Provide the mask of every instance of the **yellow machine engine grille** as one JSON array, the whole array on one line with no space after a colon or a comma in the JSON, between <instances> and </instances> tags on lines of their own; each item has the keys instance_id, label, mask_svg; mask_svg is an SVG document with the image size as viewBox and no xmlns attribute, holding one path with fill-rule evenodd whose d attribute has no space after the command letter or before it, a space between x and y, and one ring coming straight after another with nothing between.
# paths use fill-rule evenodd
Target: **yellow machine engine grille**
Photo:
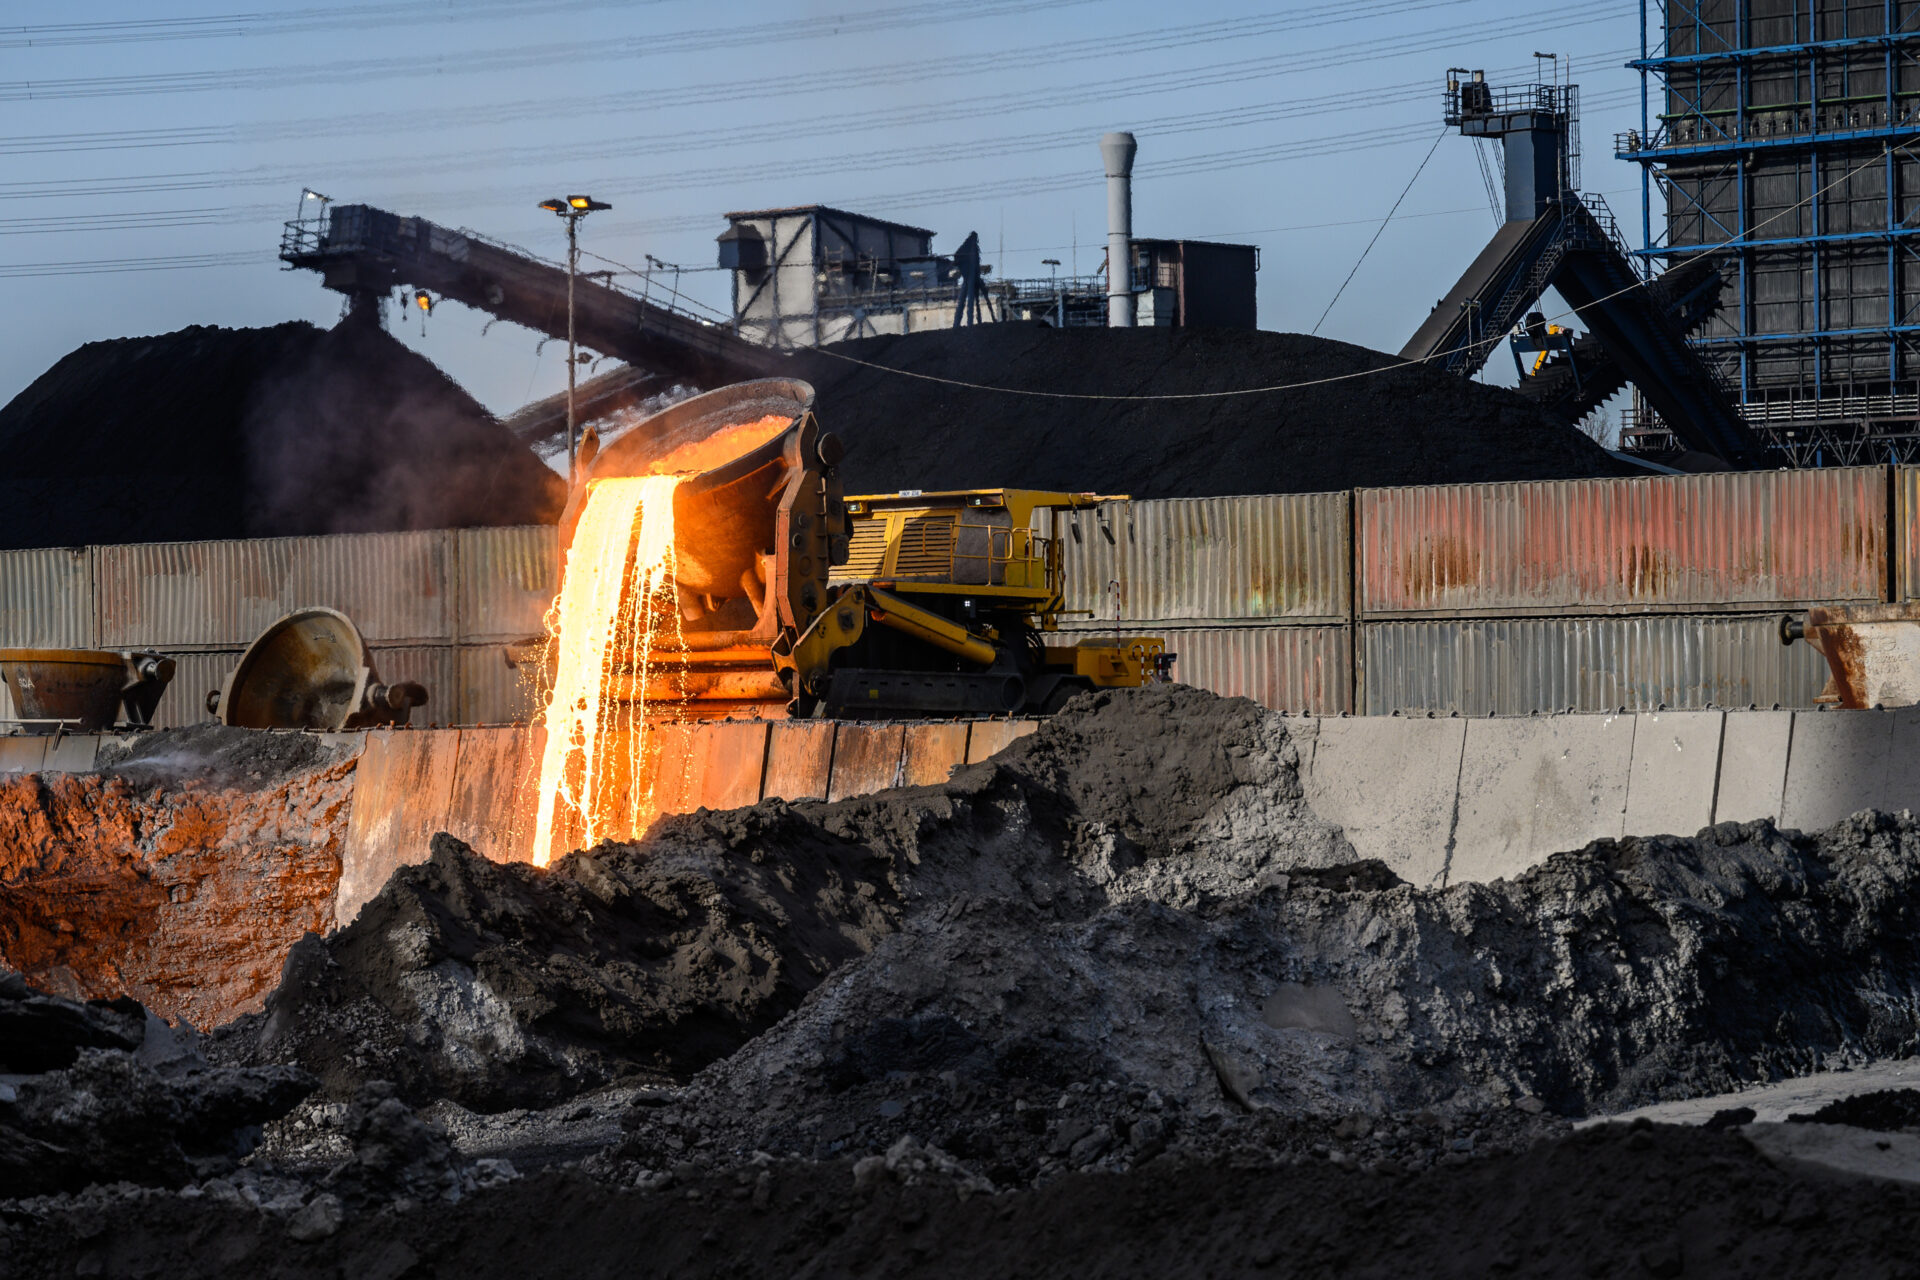
<instances>
[{"instance_id":1,"label":"yellow machine engine grille","mask_svg":"<svg viewBox=\"0 0 1920 1280\"><path fill-rule=\"evenodd\" d=\"M948 577L952 572L955 518L949 516L914 516L906 520L901 531L894 573L902 578Z\"/></svg>"},{"instance_id":2,"label":"yellow machine engine grille","mask_svg":"<svg viewBox=\"0 0 1920 1280\"><path fill-rule=\"evenodd\" d=\"M858 580L873 577L881 573L887 547L886 522L884 518L854 518L847 562L834 570L834 578Z\"/></svg>"}]
</instances>

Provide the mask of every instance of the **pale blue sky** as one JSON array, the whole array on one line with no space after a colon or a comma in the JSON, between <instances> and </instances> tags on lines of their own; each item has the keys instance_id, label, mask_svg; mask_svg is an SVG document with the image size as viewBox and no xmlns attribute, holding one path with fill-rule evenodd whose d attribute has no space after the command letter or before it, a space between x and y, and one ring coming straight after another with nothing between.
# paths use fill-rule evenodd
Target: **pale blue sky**
<instances>
[{"instance_id":1,"label":"pale blue sky","mask_svg":"<svg viewBox=\"0 0 1920 1280\"><path fill-rule=\"evenodd\" d=\"M73 4L10 0L0 17L0 156L0 402L80 342L208 324L332 323L341 305L310 273L281 273L273 253L303 185L557 254L561 228L534 205L546 195L584 190L616 206L585 224L586 246L637 267L644 256L709 269L725 210L819 202L930 227L944 252L976 229L998 276L1045 276L1047 256L1097 269L1105 217L1097 135L1121 127L1138 133L1135 234L1248 241L1262 247L1261 327L1309 330L1439 133L1440 87L1447 66L1487 67L1496 82L1530 79L1534 51L1569 54L1585 103L1585 189L1606 194L1638 242L1638 174L1610 156L1612 135L1639 120L1637 76L1620 65L1639 48L1638 0L1532 10L1490 0L1374 0L1164 4L1135 0L838 0L781 4L684 0L363 0L324 8L295 0L152 0ZM1486 240L1494 224L1471 141L1447 137L1321 332L1395 351ZM395 329L500 413L563 385L561 352L526 331L451 305ZM724 309L724 276L708 269L682 277L688 293Z\"/></svg>"}]
</instances>

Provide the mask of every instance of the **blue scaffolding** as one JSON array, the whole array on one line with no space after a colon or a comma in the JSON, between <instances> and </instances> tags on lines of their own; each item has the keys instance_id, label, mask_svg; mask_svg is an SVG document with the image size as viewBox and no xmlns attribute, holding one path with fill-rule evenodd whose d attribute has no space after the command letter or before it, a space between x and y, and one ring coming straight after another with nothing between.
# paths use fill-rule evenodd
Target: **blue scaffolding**
<instances>
[{"instance_id":1,"label":"blue scaffolding","mask_svg":"<svg viewBox=\"0 0 1920 1280\"><path fill-rule=\"evenodd\" d=\"M1742 415L1779 461L1799 466L1915 459L1920 449L1920 173L1920 0L1641 0L1641 56L1627 65L1641 72L1641 126L1615 137L1616 156L1642 165L1641 257L1673 264L1701 255L1716 256L1727 282L1720 312L1692 340L1738 395ZM1657 451L1666 433L1645 414L1629 428L1629 446Z\"/></svg>"}]
</instances>

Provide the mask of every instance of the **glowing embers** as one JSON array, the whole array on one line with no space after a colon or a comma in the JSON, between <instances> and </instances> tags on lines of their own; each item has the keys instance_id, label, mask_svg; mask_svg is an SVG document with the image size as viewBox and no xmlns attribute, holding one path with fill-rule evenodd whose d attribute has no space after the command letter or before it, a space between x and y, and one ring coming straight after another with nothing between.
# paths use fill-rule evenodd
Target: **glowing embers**
<instances>
[{"instance_id":1,"label":"glowing embers","mask_svg":"<svg viewBox=\"0 0 1920 1280\"><path fill-rule=\"evenodd\" d=\"M554 684L546 713L533 857L537 866L551 858L556 832L586 848L599 840L639 834L654 815L653 780L659 752L647 725L647 659L658 643L678 643L680 616L675 600L673 498L679 475L595 480L566 554L561 594L547 617L550 642L555 648Z\"/></svg>"}]
</instances>

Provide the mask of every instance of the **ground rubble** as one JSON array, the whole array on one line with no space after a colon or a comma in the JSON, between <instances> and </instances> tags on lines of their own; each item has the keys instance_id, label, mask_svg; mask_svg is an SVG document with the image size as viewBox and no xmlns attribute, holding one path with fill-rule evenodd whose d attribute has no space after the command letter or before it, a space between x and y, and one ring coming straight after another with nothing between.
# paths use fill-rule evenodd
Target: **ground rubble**
<instances>
[{"instance_id":1,"label":"ground rubble","mask_svg":"<svg viewBox=\"0 0 1920 1280\"><path fill-rule=\"evenodd\" d=\"M1593 1256L1657 1274L1695 1273L1696 1239L1633 1191L1578 1190L1583 1162L1645 1163L1648 1184L1711 1176L1773 1187L1758 1211L1716 1191L1706 1259L1729 1273L1781 1224L1855 1221L1828 1183L1869 1174L1886 1221L1913 1221L1912 1192L1880 1186L1920 1115L1907 1098L1869 1100L1795 1128L1727 1115L1705 1129L1613 1125L1574 1133L1575 1118L1914 1052L1920 819L1867 812L1813 834L1727 823L1692 836L1600 841L1502 881L1422 890L1363 860L1304 801L1286 721L1250 703L1167 687L1084 697L1029 737L940 786L662 819L641 842L580 851L545 869L494 864L442 835L427 862L401 870L350 927L298 943L266 1008L207 1037L208 1059L233 1068L298 1067L320 1087L266 1127L262 1146L222 1184L220 1214L260 1260L371 1267L376 1244L415 1256L467 1247L421 1217L430 1202L485 1239L487 1209L525 1224L502 1197L570 1197L619 1217L673 1213L664 1253L686 1274L715 1274L739 1241L890 1267L923 1240L999 1274L1020 1270L966 1239L983 1222L1088 1212L1127 1239L1121 1208L1152 1188L1211 1187L1249 1243L1218 1258L1239 1269L1296 1258L1272 1223L1371 1267L1460 1241L1430 1212L1353 1206L1474 1195L1568 1213L1651 1212L1642 1256L1595 1244ZM1547 1275L1563 1244L1539 1239L1509 1259L1463 1250L1489 1268ZM188 1192L140 1193L137 1230L166 1235ZM77 1202L66 1196L12 1218L38 1250ZM1372 1246L1317 1233L1322 1218L1363 1234L1376 1217L1400 1234Z\"/></svg>"},{"instance_id":2,"label":"ground rubble","mask_svg":"<svg viewBox=\"0 0 1920 1280\"><path fill-rule=\"evenodd\" d=\"M0 1161L0 1199L78 1191L102 1180L171 1187L231 1171L259 1140L261 1123L285 1114L314 1087L313 1079L290 1065L212 1068L198 1052L190 1028L180 1034L131 1000L77 1002L33 991L17 974L0 975Z\"/></svg>"}]
</instances>

